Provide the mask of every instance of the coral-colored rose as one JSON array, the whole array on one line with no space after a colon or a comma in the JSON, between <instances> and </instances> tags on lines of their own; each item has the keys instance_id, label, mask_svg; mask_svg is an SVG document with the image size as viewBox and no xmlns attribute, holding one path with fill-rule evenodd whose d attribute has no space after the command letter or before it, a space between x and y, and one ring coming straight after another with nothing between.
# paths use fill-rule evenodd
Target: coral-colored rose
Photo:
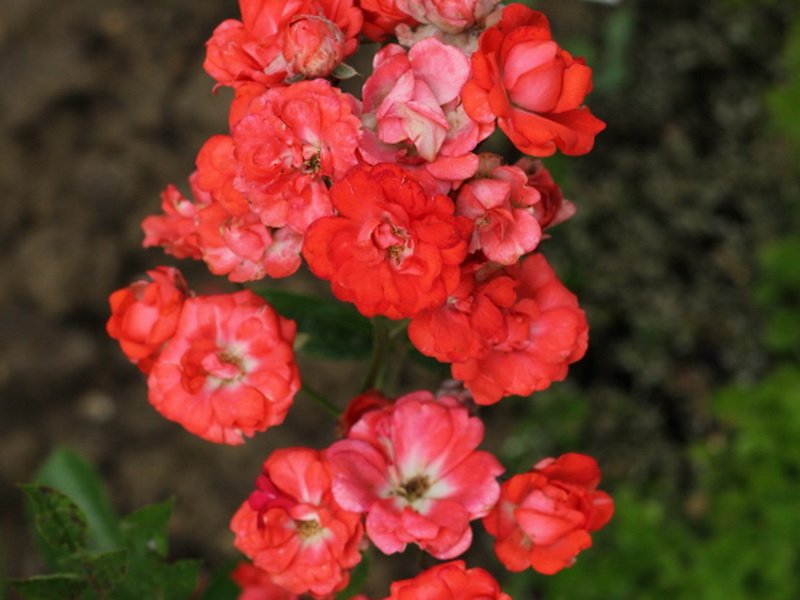
<instances>
[{"instance_id":1,"label":"coral-colored rose","mask_svg":"<svg viewBox=\"0 0 800 600\"><path fill-rule=\"evenodd\" d=\"M394 32L397 25L402 23L413 24L414 22L412 18L397 7L398 0L360 0L360 6L364 13L364 20L362 33L370 39L374 41L381 41Z\"/></svg>"},{"instance_id":2,"label":"coral-colored rose","mask_svg":"<svg viewBox=\"0 0 800 600\"><path fill-rule=\"evenodd\" d=\"M505 318L504 337L501 341L491 340L487 356L454 363L450 369L453 377L462 381L472 393L476 403L484 405L493 404L508 395L526 396L549 387L550 383L565 379L570 364L582 358L588 345L588 325L584 312L579 308L576 297L562 285L542 255L536 254L529 256L521 263L499 272L496 276L510 278L515 284L516 298L511 306L501 306ZM507 303L507 296L502 296L502 301Z\"/></svg>"},{"instance_id":3,"label":"coral-colored rose","mask_svg":"<svg viewBox=\"0 0 800 600\"><path fill-rule=\"evenodd\" d=\"M453 216L453 202L444 195L428 196L410 173L395 165L382 164L372 167L359 165L333 184L330 194L338 215L319 219L311 225L305 237L303 255L316 276L331 281L333 294L341 300L354 303L360 312L367 316L384 315L393 319L405 318L426 309L440 305L459 283L459 265L466 256L468 238L472 228L467 218Z\"/></svg>"},{"instance_id":4,"label":"coral-colored rose","mask_svg":"<svg viewBox=\"0 0 800 600\"><path fill-rule=\"evenodd\" d=\"M534 188L540 193L541 199L533 208L534 214L543 230L565 221L573 216L576 211L574 204L563 197L562 189L556 184L548 170L541 161L523 157L515 165L526 173L528 180L528 185Z\"/></svg>"},{"instance_id":5,"label":"coral-colored rose","mask_svg":"<svg viewBox=\"0 0 800 600\"><path fill-rule=\"evenodd\" d=\"M236 600L299 600L299 596L273 583L269 573L247 562L241 562L233 571L230 576L241 590Z\"/></svg>"},{"instance_id":6,"label":"coral-colored rose","mask_svg":"<svg viewBox=\"0 0 800 600\"><path fill-rule=\"evenodd\" d=\"M502 563L511 571L521 571L529 567L543 574L553 574L574 564L578 553L592 545L590 532L600 529L611 519L614 509L613 500L604 492L596 490L601 477L600 468L591 456L568 452L557 459L547 458L538 463L528 472L513 477L501 485L501 499L494 509L483 521L488 532L495 537L495 552Z\"/></svg>"},{"instance_id":7,"label":"coral-colored rose","mask_svg":"<svg viewBox=\"0 0 800 600\"><path fill-rule=\"evenodd\" d=\"M187 283L178 270L170 267L158 267L147 272L150 281L140 280L125 288L113 292L109 298L112 313L106 325L106 330L109 336L118 341L123 352L143 373L149 373L164 344L173 336L177 328L183 305L189 293Z\"/></svg>"},{"instance_id":8,"label":"coral-colored rose","mask_svg":"<svg viewBox=\"0 0 800 600\"><path fill-rule=\"evenodd\" d=\"M391 405L393 401L379 391L374 389L370 389L360 394L351 400L345 410L339 418L338 425L338 429L343 437L347 437L348 434L353 425L366 413L370 411L384 408Z\"/></svg>"},{"instance_id":9,"label":"coral-colored rose","mask_svg":"<svg viewBox=\"0 0 800 600\"><path fill-rule=\"evenodd\" d=\"M462 362L487 356L493 344L500 344L507 338L507 331L505 310L516 301L515 283L510 277L495 277L484 283L476 282L476 272L481 266L473 261L462 266L462 276L459 285L449 297L444 305L422 312L411 319L408 328L409 339L419 351L442 362Z\"/></svg>"},{"instance_id":10,"label":"coral-colored rose","mask_svg":"<svg viewBox=\"0 0 800 600\"><path fill-rule=\"evenodd\" d=\"M498 487L496 478L504 469L490 453L475 450L483 438L484 429L481 421L459 405L457 399L437 399L429 392L420 391L405 395L387 408L366 412L351 429L347 439L334 443L326 453L335 474L333 493L338 503L349 510L366 513L366 531L371 541L383 552L389 554L403 551L408 543L415 543L437 558L448 559L459 555L469 547L473 536L468 522L487 514L497 499Z\"/></svg>"},{"instance_id":11,"label":"coral-colored rose","mask_svg":"<svg viewBox=\"0 0 800 600\"><path fill-rule=\"evenodd\" d=\"M289 24L283 42L283 56L289 66L290 72L310 78L327 77L344 58L345 44L344 34L334 23L323 17L304 15L299 15Z\"/></svg>"},{"instance_id":12,"label":"coral-colored rose","mask_svg":"<svg viewBox=\"0 0 800 600\"><path fill-rule=\"evenodd\" d=\"M195 163L197 168L195 176L195 188L199 191L209 195L229 213L233 215L242 215L250 212L247 198L234 187L235 180L238 174L238 164L234 152L234 143L231 136L223 135L215 135L205 142L198 153Z\"/></svg>"},{"instance_id":13,"label":"coral-colored rose","mask_svg":"<svg viewBox=\"0 0 800 600\"><path fill-rule=\"evenodd\" d=\"M478 143L491 133L493 125L481 125L467 116L461 103L460 92L469 75L469 62L460 50L432 38L417 43L408 51L396 44L387 45L376 54L373 63L374 71L365 83L363 90L365 131L359 146L361 155L367 163L394 162L413 169L424 169L429 177L459 183L474 173L477 166L477 157L471 153ZM450 191L449 183L443 191Z\"/></svg>"},{"instance_id":14,"label":"coral-colored rose","mask_svg":"<svg viewBox=\"0 0 800 600\"><path fill-rule=\"evenodd\" d=\"M293 70L294 62L284 56L285 38L296 19L306 17L320 17L326 19L339 32L334 35L341 40L342 56L349 56L357 49L357 37L362 25L363 17L359 8L353 5L353 0L239 0L242 20L229 19L219 25L208 42L204 68L220 85L237 86L249 82L256 82L268 86L279 85L294 74L304 74Z\"/></svg>"},{"instance_id":15,"label":"coral-colored rose","mask_svg":"<svg viewBox=\"0 0 800 600\"><path fill-rule=\"evenodd\" d=\"M398 8L421 23L428 23L448 33L458 33L475 26L488 16L501 0L396 0Z\"/></svg>"},{"instance_id":16,"label":"coral-colored rose","mask_svg":"<svg viewBox=\"0 0 800 600\"><path fill-rule=\"evenodd\" d=\"M189 258L198 259L202 258L202 249L197 230L198 212L212 201L209 195L201 195L201 200L195 202L183 196L175 186L171 184L161 193L161 202L162 214L149 216L144 218L141 225L144 235L143 244L144 248L159 246L163 248L165 252L179 258ZM190 184L196 183L196 177L190 177ZM197 190L196 185L192 185L193 190Z\"/></svg>"},{"instance_id":17,"label":"coral-colored rose","mask_svg":"<svg viewBox=\"0 0 800 600\"><path fill-rule=\"evenodd\" d=\"M200 236L204 260L213 274L225 275L233 282L257 281L267 276L278 278L286 277L296 272L301 263L300 252L302 245L302 236L287 227L275 229L266 227L255 213L249 212L238 216L231 214L220 204L215 202L201 211L199 217L198 232Z\"/></svg>"},{"instance_id":18,"label":"coral-colored rose","mask_svg":"<svg viewBox=\"0 0 800 600\"><path fill-rule=\"evenodd\" d=\"M526 395L545 389L554 381L560 381L566 376L568 365L582 357L587 347L588 327L584 313L578 306L575 296L560 283L542 255L530 255L520 264L502 268L494 264L467 263L463 268L461 283L442 306L421 313L413 317L408 330L411 341L423 353L445 362L452 362L451 371L453 377L464 382L478 404L486 405L495 403L507 395Z\"/></svg>"},{"instance_id":19,"label":"coral-colored rose","mask_svg":"<svg viewBox=\"0 0 800 600\"><path fill-rule=\"evenodd\" d=\"M356 99L340 91L323 79L296 83L286 88L273 88L251 99L242 117L233 127L235 154L240 166L237 188L248 196L252 208L268 227L290 227L301 235L312 221L332 213L326 181L339 179L358 161L355 154L361 127Z\"/></svg>"},{"instance_id":20,"label":"coral-colored rose","mask_svg":"<svg viewBox=\"0 0 800 600\"><path fill-rule=\"evenodd\" d=\"M522 255L534 251L541 238L541 227L535 216L535 206L540 200L540 193L528 184L528 178L522 170L513 166L496 166L489 176L469 181L460 189L456 202L456 213L470 218L476 224L469 249L471 253L481 250L488 259L500 264L509 265L516 263Z\"/></svg>"},{"instance_id":21,"label":"coral-colored rose","mask_svg":"<svg viewBox=\"0 0 800 600\"><path fill-rule=\"evenodd\" d=\"M466 569L464 561L453 561L432 567L413 578L392 583L389 596L384 600L511 600L510 596L502 591L498 583L488 572L481 568Z\"/></svg>"},{"instance_id":22,"label":"coral-colored rose","mask_svg":"<svg viewBox=\"0 0 800 600\"><path fill-rule=\"evenodd\" d=\"M232 518L231 529L236 535L235 546L254 561L255 565L266 572L273 583L295 594L311 593L317 599L347 586L349 578L348 570L361 561L359 546L364 535L359 514L342 509L334 500L331 492L332 476L330 467L318 451L305 448L285 448L274 451L265 462L255 490Z\"/></svg>"},{"instance_id":23,"label":"coral-colored rose","mask_svg":"<svg viewBox=\"0 0 800 600\"><path fill-rule=\"evenodd\" d=\"M265 301L248 290L233 294L204 296L188 299L184 304L176 331L154 365L148 379L149 401L166 418L179 423L190 432L212 442L235 445L243 443L245 437L282 422L301 384L292 346L296 330L295 323L279 316Z\"/></svg>"},{"instance_id":24,"label":"coral-colored rose","mask_svg":"<svg viewBox=\"0 0 800 600\"><path fill-rule=\"evenodd\" d=\"M605 128L605 124L590 113L589 109L583 106L584 98L592 89L591 70L580 58L576 59L560 48L552 38L548 21L544 15L521 4L510 4L504 8L501 21L483 33L479 41L479 48L472 56L472 79L466 83L462 93L466 112L476 121L489 123L498 118L498 124L519 150L534 156L549 156L558 149L566 155L580 155L590 151L596 135Z\"/></svg>"}]
</instances>

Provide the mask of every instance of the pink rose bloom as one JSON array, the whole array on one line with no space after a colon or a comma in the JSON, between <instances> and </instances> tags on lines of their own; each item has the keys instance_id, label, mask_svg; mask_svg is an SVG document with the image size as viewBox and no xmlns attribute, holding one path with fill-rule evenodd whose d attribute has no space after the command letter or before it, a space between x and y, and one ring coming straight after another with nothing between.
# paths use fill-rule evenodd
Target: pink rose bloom
<instances>
[{"instance_id":1,"label":"pink rose bloom","mask_svg":"<svg viewBox=\"0 0 800 600\"><path fill-rule=\"evenodd\" d=\"M387 45L375 56L373 73L367 80L363 89L365 130L360 146L361 155L371 164L382 162L397 162L408 168L423 169L433 179L459 183L474 174L477 167L477 157L471 152L477 144L491 133L493 125L480 125L468 117L461 104L460 91L469 76L469 62L462 52L431 37L418 43L408 51L396 44ZM447 184L441 191L449 191L451 185Z\"/></svg>"},{"instance_id":2,"label":"pink rose bloom","mask_svg":"<svg viewBox=\"0 0 800 600\"><path fill-rule=\"evenodd\" d=\"M295 363L293 347L296 326L294 322L281 317L262 299L248 290L232 294L192 297L184 303L176 331L151 370L148 380L148 400L166 418L179 423L190 432L209 441L234 445L243 444L244 438L282 422L300 386L299 372Z\"/></svg>"},{"instance_id":3,"label":"pink rose bloom","mask_svg":"<svg viewBox=\"0 0 800 600\"><path fill-rule=\"evenodd\" d=\"M113 292L109 298L112 313L106 325L106 330L109 336L118 341L123 352L144 374L148 374L166 342L170 341L176 330L184 302L189 294L188 285L179 271L170 267L158 267L147 272L150 281L140 280L125 288Z\"/></svg>"},{"instance_id":4,"label":"pink rose bloom","mask_svg":"<svg viewBox=\"0 0 800 600\"><path fill-rule=\"evenodd\" d=\"M241 215L230 214L221 204L215 202L200 212L198 230L200 237L204 261L213 274L227 276L230 281L238 282L256 281L268 276L274 278L286 277L296 272L301 263L302 236L287 227L274 229L266 227L255 213L249 211Z\"/></svg>"},{"instance_id":5,"label":"pink rose bloom","mask_svg":"<svg viewBox=\"0 0 800 600\"><path fill-rule=\"evenodd\" d=\"M218 25L207 45L207 53L204 68L220 85L237 86L247 82L256 82L266 86L280 85L290 76L303 73L294 71L294 63L284 56L285 39L295 19L306 17L322 17L339 32L333 35L339 40L342 56L349 56L357 49L357 36L362 27L363 17L359 8L353 5L353 0L239 0L242 20L230 19Z\"/></svg>"},{"instance_id":6,"label":"pink rose bloom","mask_svg":"<svg viewBox=\"0 0 800 600\"><path fill-rule=\"evenodd\" d=\"M513 265L523 255L533 251L541 240L541 227L535 216L535 206L540 200L540 193L528 184L528 178L524 171L514 166L499 166L493 169L491 176L471 180L462 187L456 201L456 214L468 217L475 223L470 252L481 250L489 260L505 265Z\"/></svg>"},{"instance_id":7,"label":"pink rose bloom","mask_svg":"<svg viewBox=\"0 0 800 600\"><path fill-rule=\"evenodd\" d=\"M230 526L235 535L235 546L252 560L256 566L265 572L272 583L294 594L310 593L314 598L321 598L346 587L349 580L349 570L361 561L359 549L364 532L359 514L345 510L336 503L331 493L332 475L330 467L318 451L306 448L279 448L268 457L256 482L256 489L233 516Z\"/></svg>"},{"instance_id":8,"label":"pink rose bloom","mask_svg":"<svg viewBox=\"0 0 800 600\"><path fill-rule=\"evenodd\" d=\"M428 23L447 33L458 33L473 27L487 17L494 9L500 0L397 0L397 5L399 9L421 23Z\"/></svg>"},{"instance_id":9,"label":"pink rose bloom","mask_svg":"<svg viewBox=\"0 0 800 600\"><path fill-rule=\"evenodd\" d=\"M483 424L453 399L452 403L438 402L430 392L422 391L405 395L386 408L365 413L351 428L347 439L334 443L325 454L331 463L335 477L333 492L337 502L349 510L367 514L366 529L370 539L383 553L390 554L403 551L408 543L415 543L438 559L448 559L463 553L471 544L472 532L468 522L489 513L498 496L499 488L496 478L504 469L490 453L475 450L483 438Z\"/></svg>"},{"instance_id":10,"label":"pink rose bloom","mask_svg":"<svg viewBox=\"0 0 800 600\"><path fill-rule=\"evenodd\" d=\"M299 596L273 583L268 572L261 569L248 562L241 562L232 572L230 576L240 589L240 593L235 600L299 600Z\"/></svg>"},{"instance_id":11,"label":"pink rose bloom","mask_svg":"<svg viewBox=\"0 0 800 600\"><path fill-rule=\"evenodd\" d=\"M286 88L272 88L250 100L240 119L232 128L236 157L240 166L237 188L249 198L252 208L268 227L289 227L301 235L318 218L333 214L326 182L340 179L357 161L355 153L361 129L357 101L353 97L338 90L325 80L302 81Z\"/></svg>"}]
</instances>

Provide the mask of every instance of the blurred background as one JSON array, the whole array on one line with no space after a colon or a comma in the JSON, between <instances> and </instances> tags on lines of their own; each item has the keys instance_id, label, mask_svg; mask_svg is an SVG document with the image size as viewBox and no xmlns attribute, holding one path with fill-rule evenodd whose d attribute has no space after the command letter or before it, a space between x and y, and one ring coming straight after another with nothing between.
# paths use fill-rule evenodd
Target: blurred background
<instances>
[{"instance_id":1,"label":"blurred background","mask_svg":"<svg viewBox=\"0 0 800 600\"><path fill-rule=\"evenodd\" d=\"M595 90L587 103L608 125L589 156L546 161L579 212L541 247L587 311L592 329L589 354L571 369L568 380L528 399L509 399L480 413L488 422L485 448L497 453L511 472L525 470L540 458L574 450L596 456L605 474L601 487L616 498L617 515L573 568L549 578L531 573L508 577L488 553L490 541L482 532L466 560L492 570L516 600L797 598L800 593L800 181L800 8L795 0L623 0L615 4L577 0L543 0L533 5L551 16L555 38L571 53L584 56L595 71ZM104 333L108 294L157 264L177 264L157 250L141 250L140 220L159 208L159 192L169 181L183 187L202 141L226 130L227 93L211 94L212 80L201 70L205 41L221 20L238 16L236 0L70 0L4 0L0 5L0 244L0 482L2 574L19 577L43 571L15 483L28 481L55 447L71 447L98 468L119 513L174 496L175 508L170 534L172 556L203 558L207 573L236 556L226 524L250 490L264 458L277 446L330 443L335 435L328 415L304 398L298 398L286 424L235 448L209 445L161 418L147 403L145 381ZM344 406L365 367L362 362L304 360L303 375ZM180 263L192 287L201 292L230 289L200 264ZM382 598L397 560L375 558L367 589ZM404 373L403 392L437 384L435 375L421 369ZM324 287L302 275L277 285L313 291Z\"/></svg>"}]
</instances>

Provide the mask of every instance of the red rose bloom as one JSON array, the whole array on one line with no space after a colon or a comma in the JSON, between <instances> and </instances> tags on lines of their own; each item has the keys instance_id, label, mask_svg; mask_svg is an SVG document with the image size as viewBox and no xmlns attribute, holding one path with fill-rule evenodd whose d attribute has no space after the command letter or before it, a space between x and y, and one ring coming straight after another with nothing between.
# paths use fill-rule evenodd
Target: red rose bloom
<instances>
[{"instance_id":1,"label":"red rose bloom","mask_svg":"<svg viewBox=\"0 0 800 600\"><path fill-rule=\"evenodd\" d=\"M160 267L146 272L152 281L142 280L112 293L109 299L112 314L106 325L107 334L118 341L123 352L143 373L149 373L164 344L174 335L188 291L187 283L177 269L166 267Z\"/></svg>"},{"instance_id":2,"label":"red rose bloom","mask_svg":"<svg viewBox=\"0 0 800 600\"><path fill-rule=\"evenodd\" d=\"M466 569L464 561L453 561L432 567L413 578L392 583L388 600L511 600L510 596L502 591L496 580L486 571L480 568Z\"/></svg>"},{"instance_id":3,"label":"red rose bloom","mask_svg":"<svg viewBox=\"0 0 800 600\"><path fill-rule=\"evenodd\" d=\"M192 433L212 442L236 445L244 442L244 438L282 422L301 383L292 348L296 327L294 322L280 317L265 301L248 290L237 293L189 298L184 305L176 331L153 367L148 379L148 400L166 418L179 423Z\"/></svg>"},{"instance_id":4,"label":"red rose bloom","mask_svg":"<svg viewBox=\"0 0 800 600\"><path fill-rule=\"evenodd\" d=\"M510 279L516 298L508 297L508 287L500 286L489 297L503 313L504 321L485 342L483 355L460 362L454 362L451 368L453 377L462 381L472 393L476 403L484 405L492 404L509 395L527 396L534 392L546 389L551 383L565 379L570 364L582 358L586 350L588 341L588 325L585 315L578 305L576 297L564 287L541 254L529 255L522 263L504 269L495 276L499 279ZM490 278L480 284L479 291L494 281ZM496 319L493 312L486 312L492 319ZM476 315L476 319L483 319L483 315Z\"/></svg>"},{"instance_id":5,"label":"red rose bloom","mask_svg":"<svg viewBox=\"0 0 800 600\"><path fill-rule=\"evenodd\" d=\"M553 574L573 564L578 553L591 546L590 532L600 529L612 518L614 508L613 501L605 492L595 490L601 478L600 468L591 456L568 452L557 459L547 458L537 463L531 471L513 477L501 485L501 497L494 509L483 521L488 532L495 537L495 552L502 563L511 571L521 571L529 567L543 574Z\"/></svg>"},{"instance_id":6,"label":"red rose bloom","mask_svg":"<svg viewBox=\"0 0 800 600\"><path fill-rule=\"evenodd\" d=\"M311 593L316 599L344 588L349 580L348 570L361 561L359 546L364 534L359 514L342 509L333 498L331 490L332 476L330 467L318 451L305 448L284 448L274 451L264 464L261 476L256 481L257 488L241 506L231 521L231 529L236 535L235 546L252 559L255 565L266 572L273 583L295 594Z\"/></svg>"},{"instance_id":7,"label":"red rose bloom","mask_svg":"<svg viewBox=\"0 0 800 600\"><path fill-rule=\"evenodd\" d=\"M591 151L595 135L605 128L605 124L591 114L588 108L582 106L585 96L592 90L591 71L581 58L575 59L553 41L547 17L521 4L512 4L504 8L501 21L481 34L478 50L472 55L472 79L466 83L462 92L465 110L476 122L492 122L496 116L499 125L519 150L534 156L550 156L557 148L567 155L580 155Z\"/></svg>"},{"instance_id":8,"label":"red rose bloom","mask_svg":"<svg viewBox=\"0 0 800 600\"><path fill-rule=\"evenodd\" d=\"M471 224L467 218L454 216L454 203L444 195L428 195L410 173L394 164L355 167L331 187L331 198L338 215L317 220L309 227L304 241L303 254L314 274L331 282L334 295L341 300L351 302L366 316L384 315L393 319L401 319L443 303L459 282L459 265L466 256Z\"/></svg>"}]
</instances>

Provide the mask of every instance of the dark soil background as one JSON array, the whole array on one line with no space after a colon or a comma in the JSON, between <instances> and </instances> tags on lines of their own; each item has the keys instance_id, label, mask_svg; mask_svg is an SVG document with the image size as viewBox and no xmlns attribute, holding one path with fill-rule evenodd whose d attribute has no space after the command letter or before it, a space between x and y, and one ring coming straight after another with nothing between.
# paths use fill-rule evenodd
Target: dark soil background
<instances>
[{"instance_id":1,"label":"dark soil background","mask_svg":"<svg viewBox=\"0 0 800 600\"><path fill-rule=\"evenodd\" d=\"M234 554L227 525L271 448L287 444L326 443L334 436L326 413L299 397L287 423L235 449L207 444L163 419L147 404L145 381L104 334L108 294L157 264L175 264L159 252L141 250L140 219L158 210L160 190L170 181L183 187L202 141L226 128L227 94L211 95L212 82L201 69L205 41L220 20L239 15L235 0L69 0L4 0L0 5L0 240L0 521L7 574L30 575L42 568L23 517L21 495L13 484L28 480L51 449L62 444L80 452L99 468L121 513L174 495L177 502L171 531L173 555L205 558L212 567ZM608 125L590 156L555 162L579 216L555 230L543 249L581 299L592 324L591 350L562 386L582 391L590 416L580 449L598 456L612 492L614 481L671 480L690 490L693 476L681 450L713 432L708 395L726 382L756 380L769 365L758 335L763 323L752 299L758 247L788 230L789 200L798 196L789 154L768 131L764 96L783 76L778 62L789 17L788 3L675 0L623 0L633 28L615 50L607 38L608 24L620 8L576 0L553 0L537 4L552 17L556 36L569 50L591 52L598 85L588 104ZM352 390L361 364L304 362L303 374L343 404ZM500 448L532 399L492 407L487 448ZM210 277L201 263L180 265L195 290L227 289L226 282ZM542 451L563 451L548 433L563 424L540 425Z\"/></svg>"}]
</instances>

